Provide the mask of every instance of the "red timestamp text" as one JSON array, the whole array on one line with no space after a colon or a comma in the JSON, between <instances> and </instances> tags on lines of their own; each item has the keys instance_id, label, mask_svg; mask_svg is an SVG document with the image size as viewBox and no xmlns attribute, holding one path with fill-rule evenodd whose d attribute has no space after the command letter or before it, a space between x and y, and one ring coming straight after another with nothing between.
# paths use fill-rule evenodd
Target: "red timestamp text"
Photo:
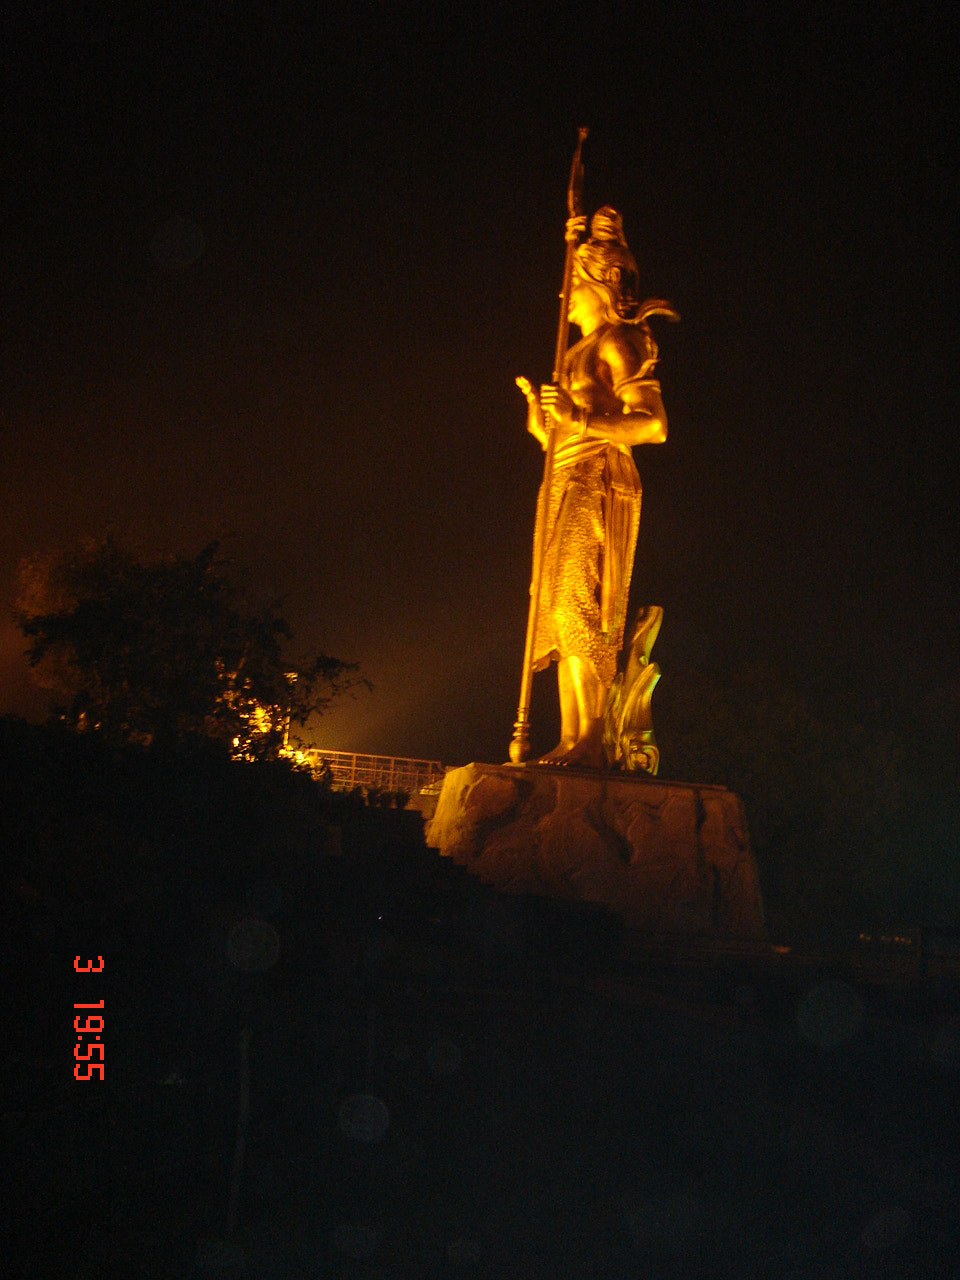
<instances>
[{"instance_id":1,"label":"red timestamp text","mask_svg":"<svg viewBox=\"0 0 960 1280\"><path fill-rule=\"evenodd\" d=\"M103 1033L105 1021L103 1012L75 1016L74 1025L77 1041L73 1051L76 1061L74 1069L75 1080L88 1081L97 1073L102 1082L105 1076ZM78 955L73 963L77 974L102 973L104 969L104 960L102 956L97 957L96 964L93 960L82 961ZM74 1003L73 1010L104 1010L105 1000L94 1002Z\"/></svg>"}]
</instances>

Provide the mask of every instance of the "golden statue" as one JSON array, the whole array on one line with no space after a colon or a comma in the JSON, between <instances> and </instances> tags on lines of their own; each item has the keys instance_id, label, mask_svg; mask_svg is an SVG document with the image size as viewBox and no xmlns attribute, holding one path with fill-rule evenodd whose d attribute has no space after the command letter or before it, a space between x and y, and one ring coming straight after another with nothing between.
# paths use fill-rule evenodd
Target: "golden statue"
<instances>
[{"instance_id":1,"label":"golden statue","mask_svg":"<svg viewBox=\"0 0 960 1280\"><path fill-rule=\"evenodd\" d=\"M520 708L510 758L520 764L529 749L527 725L530 674L557 660L562 740L541 762L599 767L605 749L609 764L656 773L658 757L649 717L649 700L660 671L648 659L663 610L642 614L627 671L618 679L614 705L608 707L624 635L628 594L640 518L641 484L631 451L637 445L662 443L667 437L667 422L655 369L659 353L646 319L656 314L679 318L663 300L639 301L637 266L624 237L620 215L610 207L600 208L591 220L589 238L579 244L587 225L573 194L566 231L568 258L564 282L568 303L561 325L555 381L536 390L527 378L516 379L528 402L527 428L542 444L548 458L538 500L531 605ZM581 339L566 350L566 320L580 328ZM573 171L579 166L579 145Z\"/></svg>"}]
</instances>

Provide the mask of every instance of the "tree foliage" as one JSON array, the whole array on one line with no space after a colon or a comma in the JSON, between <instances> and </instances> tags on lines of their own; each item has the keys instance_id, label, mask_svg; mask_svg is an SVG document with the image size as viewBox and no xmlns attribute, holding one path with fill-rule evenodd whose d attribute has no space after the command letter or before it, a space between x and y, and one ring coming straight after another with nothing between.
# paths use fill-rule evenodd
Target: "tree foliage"
<instances>
[{"instance_id":1,"label":"tree foliage","mask_svg":"<svg viewBox=\"0 0 960 1280\"><path fill-rule=\"evenodd\" d=\"M112 738L140 743L196 735L220 741L237 754L260 757L278 752L287 724L302 725L346 691L362 683L355 665L317 653L295 660L287 654L292 630L277 607L256 606L233 581L214 541L194 556L169 556L142 562L110 537L83 545L78 551L37 554L21 563L16 618L29 643L27 652L36 682L55 696L54 716L76 730L96 730Z\"/></svg>"}]
</instances>

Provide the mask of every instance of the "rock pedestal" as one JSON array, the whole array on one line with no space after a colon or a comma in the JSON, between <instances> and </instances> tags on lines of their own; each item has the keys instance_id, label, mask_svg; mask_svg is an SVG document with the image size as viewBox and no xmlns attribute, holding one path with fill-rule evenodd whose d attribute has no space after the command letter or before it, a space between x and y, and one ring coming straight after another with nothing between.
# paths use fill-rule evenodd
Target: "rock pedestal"
<instances>
[{"instance_id":1,"label":"rock pedestal","mask_svg":"<svg viewBox=\"0 0 960 1280\"><path fill-rule=\"evenodd\" d=\"M764 932L758 880L740 797L723 787L662 781L643 775L611 775L559 767L473 764L447 771L434 817L427 827L427 842L500 891L602 903L622 917L629 926L654 934L689 939L763 941Z\"/></svg>"}]
</instances>

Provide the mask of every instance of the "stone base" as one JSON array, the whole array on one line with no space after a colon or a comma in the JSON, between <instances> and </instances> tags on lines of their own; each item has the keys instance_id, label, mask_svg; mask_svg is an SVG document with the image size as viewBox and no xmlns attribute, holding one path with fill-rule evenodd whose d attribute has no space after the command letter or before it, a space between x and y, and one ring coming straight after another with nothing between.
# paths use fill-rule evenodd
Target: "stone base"
<instances>
[{"instance_id":1,"label":"stone base","mask_svg":"<svg viewBox=\"0 0 960 1280\"><path fill-rule=\"evenodd\" d=\"M447 771L434 817L427 825L427 842L500 891L601 903L622 917L629 926L657 935L718 940L763 941L764 931L758 880L740 798L725 787L671 782L638 775L613 775L561 767L472 764Z\"/></svg>"}]
</instances>

